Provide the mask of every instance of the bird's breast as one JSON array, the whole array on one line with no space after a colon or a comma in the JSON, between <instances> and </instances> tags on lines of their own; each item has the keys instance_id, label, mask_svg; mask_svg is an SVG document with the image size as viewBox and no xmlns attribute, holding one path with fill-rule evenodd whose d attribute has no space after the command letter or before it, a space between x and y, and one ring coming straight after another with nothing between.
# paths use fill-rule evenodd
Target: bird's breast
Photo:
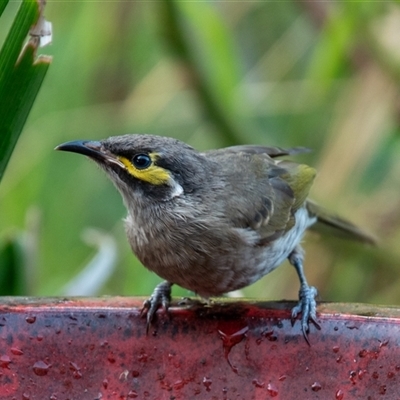
<instances>
[{"instance_id":1,"label":"bird's breast","mask_svg":"<svg viewBox=\"0 0 400 400\"><path fill-rule=\"evenodd\" d=\"M176 219L166 219L161 216L146 217L146 221L129 214L126 220L126 230L129 242L133 251L145 266L167 281L177 284L204 297L216 296L250 285L279 266L300 242L304 232L313 221L309 216L305 208L301 208L295 214L296 222L293 228L277 239L263 246L256 246L257 234L250 229L225 228L225 233L220 226L209 226L181 216Z\"/></svg>"}]
</instances>

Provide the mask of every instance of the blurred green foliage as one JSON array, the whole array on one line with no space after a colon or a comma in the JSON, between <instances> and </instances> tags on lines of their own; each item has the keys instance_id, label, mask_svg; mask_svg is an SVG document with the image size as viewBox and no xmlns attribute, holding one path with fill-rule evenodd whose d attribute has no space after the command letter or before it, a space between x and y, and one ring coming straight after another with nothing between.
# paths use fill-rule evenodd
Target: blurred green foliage
<instances>
[{"instance_id":1,"label":"blurred green foliage","mask_svg":"<svg viewBox=\"0 0 400 400\"><path fill-rule=\"evenodd\" d=\"M322 300L400 303L400 160L399 156L400 8L398 2L182 2L169 0L158 2L48 2L45 17L53 23L54 37L52 46L46 49L55 59L0 186L0 231L4 235L12 228L25 230L27 212L39 209L39 228L34 230L37 244L35 262L29 263L36 275L30 294L52 295L61 293L64 285L77 274L94 254L81 240L80 235L87 227L97 227L116 237L120 256L117 270L101 293L147 296L160 279L141 266L131 254L124 235L122 219L125 213L119 194L93 164L81 157L53 152L56 144L73 139L98 139L117 134L142 132L177 137L202 150L234 143L255 143L285 147L306 146L315 150L296 159L317 167L319 174L312 193L314 199L373 232L381 239L380 247L375 249L310 234L306 242L306 270L309 282L319 288ZM292 268L285 265L242 292L249 296L276 299L297 297L298 281ZM0 39L4 36L13 16L7 8L0 22ZM174 294L187 295L186 291L176 287Z\"/></svg>"},{"instance_id":2,"label":"blurred green foliage","mask_svg":"<svg viewBox=\"0 0 400 400\"><path fill-rule=\"evenodd\" d=\"M27 293L25 274L23 258L23 252L17 240L13 238L8 238L0 243L0 295L20 295L23 293Z\"/></svg>"}]
</instances>

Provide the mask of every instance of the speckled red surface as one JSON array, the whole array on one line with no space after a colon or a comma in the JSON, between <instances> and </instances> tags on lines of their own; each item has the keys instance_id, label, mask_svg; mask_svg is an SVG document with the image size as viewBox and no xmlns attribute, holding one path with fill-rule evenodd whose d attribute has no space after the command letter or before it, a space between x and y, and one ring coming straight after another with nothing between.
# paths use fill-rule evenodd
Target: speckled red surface
<instances>
[{"instance_id":1,"label":"speckled red surface","mask_svg":"<svg viewBox=\"0 0 400 400\"><path fill-rule=\"evenodd\" d=\"M142 299L125 298L75 299L44 299L0 298L0 399L32 400L101 399L269 399L400 399L400 311L396 308L381 308L364 305L324 304L319 306L320 332L313 325L309 336L310 346L304 340L297 321L293 327L290 322L291 303L222 302L207 306L197 305L172 307L169 318L160 314L147 336L144 318L139 317Z\"/></svg>"}]
</instances>

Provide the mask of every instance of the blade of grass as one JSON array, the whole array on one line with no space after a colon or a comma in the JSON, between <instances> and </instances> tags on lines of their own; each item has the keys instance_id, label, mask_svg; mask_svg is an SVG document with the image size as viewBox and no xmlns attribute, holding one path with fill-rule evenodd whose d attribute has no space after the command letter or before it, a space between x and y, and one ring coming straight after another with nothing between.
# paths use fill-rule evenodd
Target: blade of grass
<instances>
[{"instance_id":1,"label":"blade of grass","mask_svg":"<svg viewBox=\"0 0 400 400\"><path fill-rule=\"evenodd\" d=\"M37 2L29 0L21 3L20 7L2 48L0 54L0 91L2 85L5 84L8 75L11 74L22 48L23 43L32 27L38 19L39 15L39 7Z\"/></svg>"},{"instance_id":2,"label":"blade of grass","mask_svg":"<svg viewBox=\"0 0 400 400\"><path fill-rule=\"evenodd\" d=\"M2 132L0 139L0 181L4 173L6 167L35 99L37 95L50 63L48 57L41 57L34 63L34 55L37 48L30 42L25 48L23 53L15 69L0 92L0 95L4 101L4 103L0 110L0 132Z\"/></svg>"},{"instance_id":3,"label":"blade of grass","mask_svg":"<svg viewBox=\"0 0 400 400\"><path fill-rule=\"evenodd\" d=\"M0 181L3 175L13 150L21 132L40 87L50 63L51 58L43 56L36 59L36 52L39 42L37 38L31 39L21 52L22 45L32 27L37 22L40 14L38 1L24 0L21 5L0 54L0 98L2 99L0 107Z\"/></svg>"}]
</instances>

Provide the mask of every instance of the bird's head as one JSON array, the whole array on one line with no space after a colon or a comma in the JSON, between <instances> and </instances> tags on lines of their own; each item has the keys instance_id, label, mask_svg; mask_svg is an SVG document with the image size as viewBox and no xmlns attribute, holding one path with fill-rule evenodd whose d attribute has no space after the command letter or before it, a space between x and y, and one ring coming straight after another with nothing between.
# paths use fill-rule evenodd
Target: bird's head
<instances>
[{"instance_id":1,"label":"bird's head","mask_svg":"<svg viewBox=\"0 0 400 400\"><path fill-rule=\"evenodd\" d=\"M150 198L157 201L167 201L178 196L195 191L206 178L206 158L188 145L178 140L166 137L147 135L125 135L112 137L99 141L92 141L82 140L67 142L56 147L57 150L79 153L87 156L96 162L106 173L122 195L127 206L140 202L147 202Z\"/></svg>"}]
</instances>

